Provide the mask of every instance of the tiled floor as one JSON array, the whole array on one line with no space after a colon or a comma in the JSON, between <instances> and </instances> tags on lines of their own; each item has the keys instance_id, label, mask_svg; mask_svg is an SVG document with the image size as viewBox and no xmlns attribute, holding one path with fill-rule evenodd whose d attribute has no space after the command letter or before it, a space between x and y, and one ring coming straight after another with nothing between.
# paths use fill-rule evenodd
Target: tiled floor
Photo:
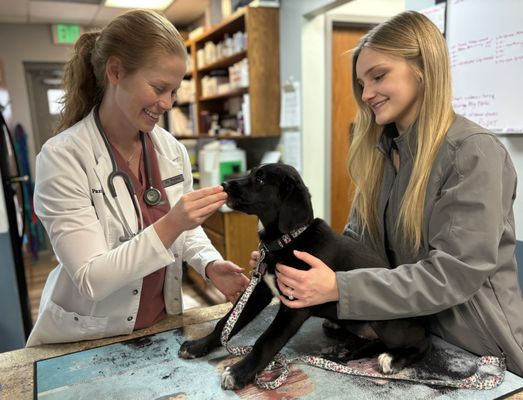
<instances>
[{"instance_id":1,"label":"tiled floor","mask_svg":"<svg viewBox=\"0 0 523 400\"><path fill-rule=\"evenodd\" d=\"M46 253L40 255L39 260L35 261L26 259L25 261L27 286L30 300L31 311L33 322L36 320L42 291L46 280L49 273L57 264L56 260L52 254ZM211 304L206 298L202 297L188 281L186 278L183 282L184 303L185 309L196 307L206 306Z\"/></svg>"}]
</instances>

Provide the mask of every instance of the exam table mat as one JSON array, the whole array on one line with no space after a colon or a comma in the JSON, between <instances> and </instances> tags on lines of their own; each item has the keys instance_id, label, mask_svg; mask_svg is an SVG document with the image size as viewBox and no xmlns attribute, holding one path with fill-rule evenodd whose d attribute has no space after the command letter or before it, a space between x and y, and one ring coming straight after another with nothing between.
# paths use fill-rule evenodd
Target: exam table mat
<instances>
[{"instance_id":1,"label":"exam table mat","mask_svg":"<svg viewBox=\"0 0 523 400\"><path fill-rule=\"evenodd\" d=\"M221 373L225 367L236 362L239 358L228 354L223 347L202 358L190 360L180 359L177 354L180 346L185 340L202 337L213 329L216 321L209 321L182 328L35 362L34 369L34 399L80 399L147 400L268 399L362 399L444 399L475 400L500 398L523 389L523 379L507 371L502 385L490 390L473 390L433 387L409 382L368 378L341 374L299 363L293 364L287 381L277 389L264 391L252 384L238 391L223 391L220 386ZM442 379L461 379L473 374L476 369L476 356L434 337L434 350L428 357L401 373L415 377ZM336 352L341 343L324 335L321 318L310 318L282 350L284 356L291 357L308 354L319 356ZM252 345L273 319L278 306L270 306L231 340L230 345ZM368 360L364 365L375 364L375 360Z\"/></svg>"}]
</instances>

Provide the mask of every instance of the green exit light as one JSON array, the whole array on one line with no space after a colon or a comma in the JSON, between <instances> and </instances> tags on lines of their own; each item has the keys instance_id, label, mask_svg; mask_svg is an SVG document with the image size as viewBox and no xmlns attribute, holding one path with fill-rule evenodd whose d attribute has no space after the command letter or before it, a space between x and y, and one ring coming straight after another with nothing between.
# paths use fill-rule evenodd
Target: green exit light
<instances>
[{"instance_id":1,"label":"green exit light","mask_svg":"<svg viewBox=\"0 0 523 400\"><path fill-rule=\"evenodd\" d=\"M79 37L81 33L81 29L79 25L73 24L57 24L53 26L53 36L55 43L62 44L74 44Z\"/></svg>"}]
</instances>

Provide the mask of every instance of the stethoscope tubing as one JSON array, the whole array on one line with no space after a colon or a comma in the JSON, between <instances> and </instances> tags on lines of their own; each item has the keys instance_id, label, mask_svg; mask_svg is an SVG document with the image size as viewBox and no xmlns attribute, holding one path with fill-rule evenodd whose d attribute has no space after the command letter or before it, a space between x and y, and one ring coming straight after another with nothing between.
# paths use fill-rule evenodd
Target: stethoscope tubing
<instances>
[{"instance_id":1,"label":"stethoscope tubing","mask_svg":"<svg viewBox=\"0 0 523 400\"><path fill-rule=\"evenodd\" d=\"M95 123L102 138L109 154L112 166L112 170L107 179L109 189L117 207L124 230L125 235L118 238L122 243L131 239L142 231L144 227L143 216L137 195L131 180L128 174L118 168L115 157L108 139L102 126L99 115L99 106L97 105L94 111L94 115ZM138 230L134 233L126 219L119 201L114 184L114 179L120 177L124 182L131 198L138 218ZM149 206L154 206L160 203L161 199L161 192L152 185L152 175L149 156L143 132L140 132L145 168L146 172L147 188L144 193L144 200Z\"/></svg>"}]
</instances>

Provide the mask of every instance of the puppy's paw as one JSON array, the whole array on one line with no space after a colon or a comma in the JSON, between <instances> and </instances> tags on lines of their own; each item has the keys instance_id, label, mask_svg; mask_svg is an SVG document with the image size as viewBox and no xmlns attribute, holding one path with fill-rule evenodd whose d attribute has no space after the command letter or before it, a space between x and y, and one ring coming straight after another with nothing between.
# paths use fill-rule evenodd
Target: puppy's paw
<instances>
[{"instance_id":1,"label":"puppy's paw","mask_svg":"<svg viewBox=\"0 0 523 400\"><path fill-rule=\"evenodd\" d=\"M325 329L334 330L340 330L341 328L341 326L337 323L333 321L328 319L324 319L322 323L322 327Z\"/></svg>"},{"instance_id":2,"label":"puppy's paw","mask_svg":"<svg viewBox=\"0 0 523 400\"><path fill-rule=\"evenodd\" d=\"M187 341L183 343L180 347L178 354L180 358L187 359L192 359L204 356L204 355L208 354L209 351L204 344L202 340L196 340L192 341Z\"/></svg>"},{"instance_id":3,"label":"puppy's paw","mask_svg":"<svg viewBox=\"0 0 523 400\"><path fill-rule=\"evenodd\" d=\"M234 375L230 367L227 367L223 373L221 377L221 385L222 389L227 390L231 390L238 389L235 376Z\"/></svg>"},{"instance_id":4,"label":"puppy's paw","mask_svg":"<svg viewBox=\"0 0 523 400\"><path fill-rule=\"evenodd\" d=\"M221 380L221 385L222 389L228 390L232 390L241 389L252 382L254 379L255 374L251 374L246 370L245 366L241 366L239 363L234 365L226 368L222 375Z\"/></svg>"},{"instance_id":5,"label":"puppy's paw","mask_svg":"<svg viewBox=\"0 0 523 400\"><path fill-rule=\"evenodd\" d=\"M380 371L384 374L394 374L398 372L399 372L399 370L395 365L394 358L392 354L388 353L383 353L378 356L378 362Z\"/></svg>"}]
</instances>

